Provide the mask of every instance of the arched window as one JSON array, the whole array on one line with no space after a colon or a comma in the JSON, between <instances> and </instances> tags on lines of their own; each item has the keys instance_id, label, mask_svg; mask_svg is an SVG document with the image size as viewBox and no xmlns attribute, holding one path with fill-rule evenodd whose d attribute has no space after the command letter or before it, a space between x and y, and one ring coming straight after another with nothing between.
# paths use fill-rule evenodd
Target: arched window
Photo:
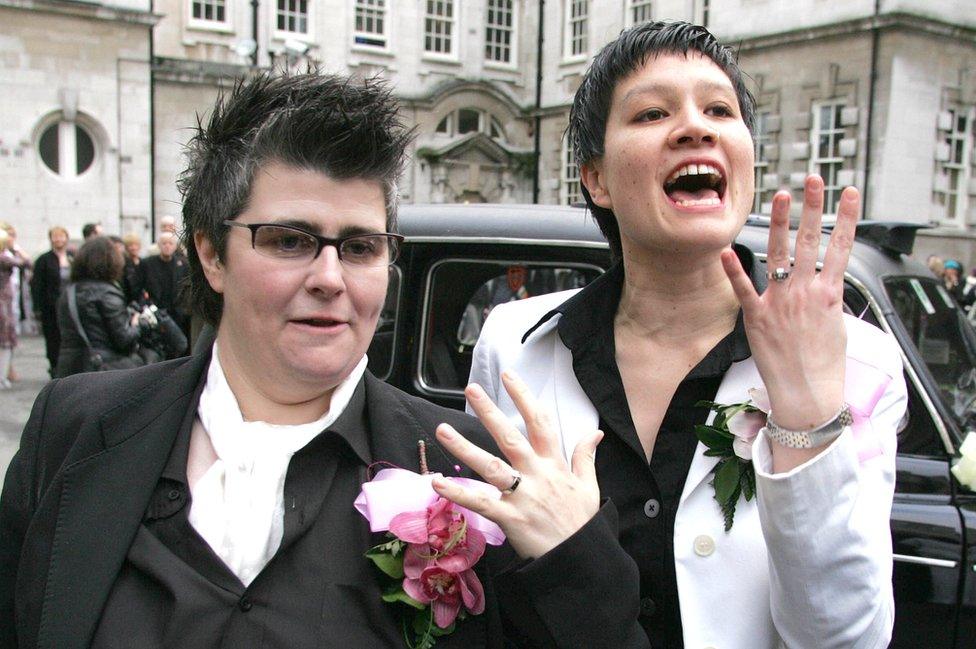
<instances>
[{"instance_id":1,"label":"arched window","mask_svg":"<svg viewBox=\"0 0 976 649\"><path fill-rule=\"evenodd\" d=\"M96 148L94 138L85 127L77 122L60 119L49 124L41 130L37 145L38 154L44 165L52 172L63 178L69 179L81 176L91 168L95 161Z\"/></svg>"},{"instance_id":2,"label":"arched window","mask_svg":"<svg viewBox=\"0 0 976 649\"><path fill-rule=\"evenodd\" d=\"M435 128L435 132L442 135L452 136L478 132L484 133L494 139L502 142L506 142L505 131L500 120L491 114L475 108L461 108L444 116Z\"/></svg>"}]
</instances>

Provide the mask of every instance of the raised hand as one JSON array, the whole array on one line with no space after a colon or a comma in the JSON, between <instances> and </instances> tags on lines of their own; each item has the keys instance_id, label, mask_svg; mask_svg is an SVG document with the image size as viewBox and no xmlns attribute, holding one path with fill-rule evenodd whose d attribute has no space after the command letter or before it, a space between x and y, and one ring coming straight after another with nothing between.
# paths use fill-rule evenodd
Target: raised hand
<instances>
[{"instance_id":1,"label":"raised hand","mask_svg":"<svg viewBox=\"0 0 976 649\"><path fill-rule=\"evenodd\" d=\"M767 290L759 296L731 249L722 253L723 265L743 309L745 326L753 357L768 393L776 422L785 428L797 430L813 429L835 417L843 406L846 353L846 331L843 319L843 281L860 210L859 192L853 187L846 188L841 195L836 220L820 273L815 272L820 242L824 195L823 179L813 174L805 181L803 209L794 252L795 265L790 269L789 230L790 193L783 191L774 196L769 236L767 268L770 278ZM776 269L784 269L790 275L784 280L775 279Z\"/></svg>"},{"instance_id":2,"label":"raised hand","mask_svg":"<svg viewBox=\"0 0 976 649\"><path fill-rule=\"evenodd\" d=\"M502 528L515 551L523 558L537 558L557 546L585 525L599 510L599 493L594 464L595 450L604 433L596 431L577 445L572 457L572 469L566 465L557 434L544 412L538 408L524 383L514 375L504 372L502 376L504 387L511 396L527 426L528 440L495 405L480 386L471 383L465 391L467 399L506 457L507 462L470 443L448 424L441 424L436 431L437 438L446 449L502 492L500 500L465 488L447 478L434 478L433 487L440 495L493 521Z\"/></svg>"}]
</instances>

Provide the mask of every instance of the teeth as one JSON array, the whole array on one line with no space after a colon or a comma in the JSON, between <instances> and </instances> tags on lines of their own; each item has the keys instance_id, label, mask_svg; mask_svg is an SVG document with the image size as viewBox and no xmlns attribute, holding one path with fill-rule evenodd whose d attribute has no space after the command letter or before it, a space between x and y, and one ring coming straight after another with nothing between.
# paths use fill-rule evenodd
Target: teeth
<instances>
[{"instance_id":1,"label":"teeth","mask_svg":"<svg viewBox=\"0 0 976 649\"><path fill-rule=\"evenodd\" d=\"M721 200L718 198L707 198L709 199L676 201L677 205L686 207L699 206L716 206L721 204Z\"/></svg>"},{"instance_id":2,"label":"teeth","mask_svg":"<svg viewBox=\"0 0 976 649\"><path fill-rule=\"evenodd\" d=\"M669 183L676 181L679 177L689 175L704 175L709 174L721 177L719 170L714 166L706 164L688 164L674 171L667 181Z\"/></svg>"}]
</instances>

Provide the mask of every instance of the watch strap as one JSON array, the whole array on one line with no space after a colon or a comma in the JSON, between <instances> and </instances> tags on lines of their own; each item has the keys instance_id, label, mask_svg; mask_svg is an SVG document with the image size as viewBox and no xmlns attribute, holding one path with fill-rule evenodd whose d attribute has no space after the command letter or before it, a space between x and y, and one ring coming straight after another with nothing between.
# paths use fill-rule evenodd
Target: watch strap
<instances>
[{"instance_id":1,"label":"watch strap","mask_svg":"<svg viewBox=\"0 0 976 649\"><path fill-rule=\"evenodd\" d=\"M845 428L853 424L853 417L849 405L845 404L837 415L825 423L811 430L803 431L798 431L785 428L776 424L771 412L767 418L765 429L767 436L782 445L791 448L812 448L822 446L838 438Z\"/></svg>"}]
</instances>

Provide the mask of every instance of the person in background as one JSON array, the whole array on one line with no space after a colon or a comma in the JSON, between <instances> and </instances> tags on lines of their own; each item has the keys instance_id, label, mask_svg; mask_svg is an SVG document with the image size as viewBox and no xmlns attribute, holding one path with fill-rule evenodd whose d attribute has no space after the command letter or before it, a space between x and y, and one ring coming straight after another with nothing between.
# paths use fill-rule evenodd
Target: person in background
<instances>
[{"instance_id":1,"label":"person in background","mask_svg":"<svg viewBox=\"0 0 976 649\"><path fill-rule=\"evenodd\" d=\"M13 304L14 297L11 276L14 270L30 267L30 260L21 253L12 250L13 240L4 228L0 228L0 389L7 389L12 386L8 377L14 350L18 343Z\"/></svg>"},{"instance_id":2,"label":"person in background","mask_svg":"<svg viewBox=\"0 0 976 649\"><path fill-rule=\"evenodd\" d=\"M87 241L92 238L102 236L102 225L99 223L85 223L82 229L82 236L84 241Z\"/></svg>"},{"instance_id":3,"label":"person in background","mask_svg":"<svg viewBox=\"0 0 976 649\"><path fill-rule=\"evenodd\" d=\"M946 259L943 265L944 269L942 277L943 284L946 289L960 304L964 304L964 291L965 285L963 281L963 268L961 263L955 259Z\"/></svg>"},{"instance_id":4,"label":"person in background","mask_svg":"<svg viewBox=\"0 0 976 649\"><path fill-rule=\"evenodd\" d=\"M134 233L128 233L122 237L125 250L125 267L123 275L123 288L127 301L138 301L142 297L138 293L137 286L138 282L137 276L138 268L141 262L141 253L142 241L138 234Z\"/></svg>"},{"instance_id":5,"label":"person in background","mask_svg":"<svg viewBox=\"0 0 976 649\"><path fill-rule=\"evenodd\" d=\"M48 233L51 248L36 259L30 286L35 317L40 323L45 342L46 354L49 364L49 374L53 377L57 365L61 339L57 318L57 304L62 288L69 280L74 255L68 248L69 237L67 229L61 226L53 226Z\"/></svg>"},{"instance_id":6,"label":"person in background","mask_svg":"<svg viewBox=\"0 0 976 649\"><path fill-rule=\"evenodd\" d=\"M97 354L104 366L119 369L136 367L142 363L133 356L137 349L141 333L138 313L130 313L120 287L124 262L118 246L108 237L93 237L82 245L73 263L69 286L62 292L57 305L57 314L61 337L61 344L54 378L61 378L84 372L99 370L101 366L93 366L91 362L93 354ZM76 323L71 311L68 291L73 287L78 319ZM80 323L88 340L87 344L78 329Z\"/></svg>"},{"instance_id":7,"label":"person in background","mask_svg":"<svg viewBox=\"0 0 976 649\"><path fill-rule=\"evenodd\" d=\"M937 278L942 279L945 271L943 259L939 256L934 254L927 257L926 264L929 269Z\"/></svg>"},{"instance_id":8,"label":"person in background","mask_svg":"<svg viewBox=\"0 0 976 649\"><path fill-rule=\"evenodd\" d=\"M186 257L178 249L178 241L174 233L164 232L156 239L160 254L148 256L138 265L135 276L135 290L137 295L146 295L158 308L165 309L189 339L190 335L190 318L181 296L181 290L188 274L189 268Z\"/></svg>"},{"instance_id":9,"label":"person in background","mask_svg":"<svg viewBox=\"0 0 976 649\"><path fill-rule=\"evenodd\" d=\"M26 265L19 267L14 267L10 278L12 298L12 311L16 332L18 336L24 333L23 328L32 313L31 304L28 288L31 276L32 263L29 258L17 244L17 230L11 223L3 222L0 227L7 232L10 240L7 250L3 254L15 259L26 260ZM5 378L11 382L18 381L12 358Z\"/></svg>"}]
</instances>

